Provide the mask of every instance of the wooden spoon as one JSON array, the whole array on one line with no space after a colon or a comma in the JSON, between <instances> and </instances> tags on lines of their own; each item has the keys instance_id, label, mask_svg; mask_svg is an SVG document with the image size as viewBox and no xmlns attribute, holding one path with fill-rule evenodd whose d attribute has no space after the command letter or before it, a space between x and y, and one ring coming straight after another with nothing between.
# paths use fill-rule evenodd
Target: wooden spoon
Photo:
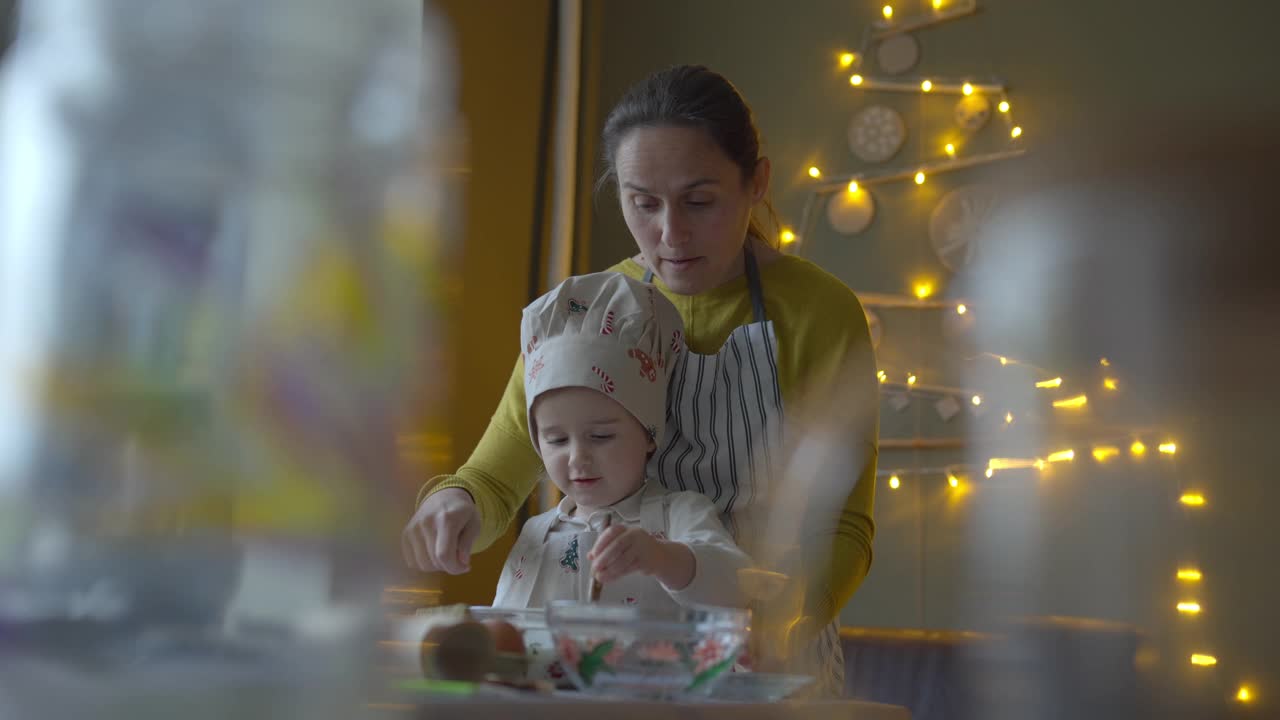
<instances>
[{"instance_id":1,"label":"wooden spoon","mask_svg":"<svg viewBox=\"0 0 1280 720\"><path fill-rule=\"evenodd\" d=\"M602 590L602 584L597 578L594 572L594 566L592 569L592 578L589 596L589 603L598 603ZM602 532L608 529L611 523L612 514L605 516Z\"/></svg>"}]
</instances>

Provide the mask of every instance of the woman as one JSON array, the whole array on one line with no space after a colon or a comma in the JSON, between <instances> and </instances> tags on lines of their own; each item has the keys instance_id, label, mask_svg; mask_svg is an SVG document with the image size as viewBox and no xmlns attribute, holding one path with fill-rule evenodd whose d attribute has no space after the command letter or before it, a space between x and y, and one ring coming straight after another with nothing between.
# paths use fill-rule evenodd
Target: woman
<instances>
[{"instance_id":1,"label":"woman","mask_svg":"<svg viewBox=\"0 0 1280 720\"><path fill-rule=\"evenodd\" d=\"M684 320L688 355L667 396L671 420L647 471L672 490L696 490L709 496L725 516L730 529L741 537L738 519L768 490L764 468L780 454L784 406L814 388L854 385L859 397L876 398L875 364L863 309L847 286L808 261L778 252L752 212L764 203L770 177L770 160L760 155L760 139L749 107L727 79L701 66L680 66L653 74L631 89L611 112L602 131L606 171L599 185L615 184L623 215L640 253L609 269L654 283L677 306ZM432 479L421 492L418 510L404 531L404 552L409 564L427 571L466 572L472 550L485 548L501 535L536 484L541 463L528 437L522 366L518 363L499 407L471 458L455 475ZM830 532L808 534L816 567L809 572L804 614L821 631L812 646L825 690L839 692L844 674L834 619L870 569L876 448L875 403L867 401L865 430L848 441L862 452L858 478Z\"/></svg>"}]
</instances>

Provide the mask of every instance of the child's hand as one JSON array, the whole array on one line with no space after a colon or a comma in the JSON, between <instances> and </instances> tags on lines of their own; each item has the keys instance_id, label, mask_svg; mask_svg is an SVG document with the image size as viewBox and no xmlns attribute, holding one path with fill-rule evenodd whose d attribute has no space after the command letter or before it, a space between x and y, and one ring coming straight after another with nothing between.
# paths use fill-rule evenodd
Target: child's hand
<instances>
[{"instance_id":1,"label":"child's hand","mask_svg":"<svg viewBox=\"0 0 1280 720\"><path fill-rule=\"evenodd\" d=\"M684 589L692 580L695 569L695 561L691 550L683 544L658 540L642 528L618 525L608 528L600 535L588 557L592 564L592 573L599 582L608 583L636 572L655 577L665 585L674 590Z\"/></svg>"},{"instance_id":2,"label":"child's hand","mask_svg":"<svg viewBox=\"0 0 1280 720\"><path fill-rule=\"evenodd\" d=\"M593 576L601 583L614 581L636 571L650 576L655 574L662 559L659 541L642 528L617 525L608 528L602 532L588 556L591 561Z\"/></svg>"}]
</instances>

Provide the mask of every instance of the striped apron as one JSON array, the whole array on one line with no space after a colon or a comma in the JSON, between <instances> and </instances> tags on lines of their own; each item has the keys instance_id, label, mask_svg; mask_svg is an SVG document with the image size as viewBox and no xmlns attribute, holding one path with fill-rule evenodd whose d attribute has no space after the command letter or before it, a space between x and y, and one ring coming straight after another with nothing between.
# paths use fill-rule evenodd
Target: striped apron
<instances>
[{"instance_id":1,"label":"striped apron","mask_svg":"<svg viewBox=\"0 0 1280 720\"><path fill-rule=\"evenodd\" d=\"M738 541L740 529L735 517L750 508L755 497L767 497L773 460L781 451L783 404L778 383L776 339L772 322L767 319L758 265L749 249L744 257L745 273L753 308L753 323L736 328L716 354L702 355L687 350L681 342L673 344L673 352L682 352L669 384L666 430L648 466L648 474L670 490L696 491L710 497L720 510L725 525ZM824 695L837 696L843 692L844 676L843 656L840 648L838 620L834 620L821 631L817 639L796 658L797 669L815 676ZM652 283L653 273L647 269L643 281Z\"/></svg>"}]
</instances>

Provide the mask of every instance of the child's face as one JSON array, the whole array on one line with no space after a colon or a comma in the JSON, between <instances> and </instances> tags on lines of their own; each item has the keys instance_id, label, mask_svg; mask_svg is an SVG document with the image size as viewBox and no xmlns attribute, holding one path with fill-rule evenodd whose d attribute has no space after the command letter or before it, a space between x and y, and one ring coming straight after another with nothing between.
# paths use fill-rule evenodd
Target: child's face
<instances>
[{"instance_id":1,"label":"child's face","mask_svg":"<svg viewBox=\"0 0 1280 720\"><path fill-rule=\"evenodd\" d=\"M653 445L645 429L622 405L598 391L582 387L554 389L538 397L532 408L539 446L548 474L557 487L580 506L596 509L610 505L635 492L643 483L647 456Z\"/></svg>"}]
</instances>

